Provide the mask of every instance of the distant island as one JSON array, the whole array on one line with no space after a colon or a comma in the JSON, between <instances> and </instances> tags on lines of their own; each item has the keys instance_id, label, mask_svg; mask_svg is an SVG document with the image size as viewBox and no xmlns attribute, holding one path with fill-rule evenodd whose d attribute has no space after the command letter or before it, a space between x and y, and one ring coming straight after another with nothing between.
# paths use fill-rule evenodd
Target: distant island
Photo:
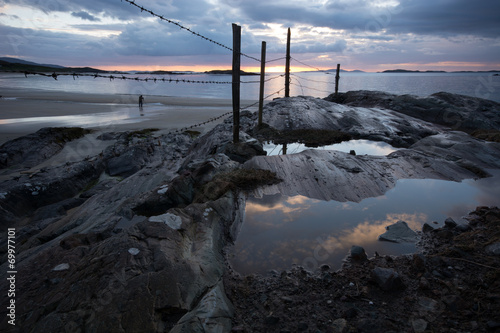
<instances>
[{"instance_id":1,"label":"distant island","mask_svg":"<svg viewBox=\"0 0 500 333\"><path fill-rule=\"evenodd\" d=\"M365 73L365 71L359 70L350 70L352 71L348 70L340 69L340 72L344 72L359 73ZM321 71L322 72L336 72L336 69L329 69Z\"/></svg>"},{"instance_id":2,"label":"distant island","mask_svg":"<svg viewBox=\"0 0 500 333\"><path fill-rule=\"evenodd\" d=\"M206 71L203 73L207 74L226 75L232 75L232 70L212 70L210 71ZM246 71L240 70L240 75L243 76L250 76L261 75L257 73L244 72Z\"/></svg>"},{"instance_id":3,"label":"distant island","mask_svg":"<svg viewBox=\"0 0 500 333\"><path fill-rule=\"evenodd\" d=\"M455 71L449 72L445 71L431 70L422 71L418 70L395 69L393 70L385 70L377 73L495 73L500 72L500 70L479 71Z\"/></svg>"},{"instance_id":4,"label":"distant island","mask_svg":"<svg viewBox=\"0 0 500 333\"><path fill-rule=\"evenodd\" d=\"M36 72L44 72L85 73L110 73L107 71L101 70L89 67L67 67L56 65L44 64L40 64L15 58L6 57L2 57L0 60L0 72L23 72L27 71Z\"/></svg>"}]
</instances>

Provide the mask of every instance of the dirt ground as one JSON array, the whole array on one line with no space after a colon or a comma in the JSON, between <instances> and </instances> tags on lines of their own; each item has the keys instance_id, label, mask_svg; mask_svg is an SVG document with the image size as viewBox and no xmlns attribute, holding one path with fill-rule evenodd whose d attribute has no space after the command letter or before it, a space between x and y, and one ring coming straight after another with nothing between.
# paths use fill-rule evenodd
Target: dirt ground
<instances>
[{"instance_id":1,"label":"dirt ground","mask_svg":"<svg viewBox=\"0 0 500 333\"><path fill-rule=\"evenodd\" d=\"M224 278L225 291L235 307L232 332L447 332L500 332L500 209L493 207L479 207L468 216L469 227L456 227L452 225L420 233L419 245L421 253L405 256L379 256L369 259L354 260L351 256L340 271L332 271L327 265L323 265L318 272L311 273L299 267L264 277L257 275L241 276L230 269ZM388 279L383 281L376 275L376 270L391 273Z\"/></svg>"}]
</instances>

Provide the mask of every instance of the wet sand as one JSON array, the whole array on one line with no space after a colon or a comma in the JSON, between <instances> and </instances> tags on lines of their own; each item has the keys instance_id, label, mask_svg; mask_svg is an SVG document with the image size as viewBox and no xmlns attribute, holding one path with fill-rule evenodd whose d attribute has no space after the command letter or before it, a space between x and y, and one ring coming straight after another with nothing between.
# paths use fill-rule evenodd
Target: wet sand
<instances>
[{"instance_id":1,"label":"wet sand","mask_svg":"<svg viewBox=\"0 0 500 333\"><path fill-rule=\"evenodd\" d=\"M76 126L93 129L99 132L105 132L134 130L148 128L159 128L162 132L174 130L204 122L232 111L232 101L228 99L221 99L157 96L144 95L145 99L143 108L138 107L138 96L134 95L114 94L98 94L72 93L55 91L16 89L2 87L0 102L0 145L11 139L31 133L45 127ZM225 117L196 128L200 132L206 132L222 121ZM251 104L255 101L241 101L242 106Z\"/></svg>"}]
</instances>

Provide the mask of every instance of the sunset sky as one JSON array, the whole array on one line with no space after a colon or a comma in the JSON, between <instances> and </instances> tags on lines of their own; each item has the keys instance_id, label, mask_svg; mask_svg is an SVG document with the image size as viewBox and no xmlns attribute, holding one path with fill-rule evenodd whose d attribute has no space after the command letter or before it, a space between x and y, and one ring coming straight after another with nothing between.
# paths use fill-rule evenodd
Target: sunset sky
<instances>
[{"instance_id":1,"label":"sunset sky","mask_svg":"<svg viewBox=\"0 0 500 333\"><path fill-rule=\"evenodd\" d=\"M285 56L286 31L289 26L292 30L292 57L298 61L292 61L293 70L313 70L299 62L317 68L326 69L335 68L337 63L349 70L377 71L400 68L426 70L500 70L500 0L235 0L134 0L138 4L220 43L232 47L232 22L242 26L242 52L260 59L261 41L267 41L267 59L271 60ZM230 51L191 34L174 25L160 20L124 1L115 0L0 0L0 56L17 57L30 61L68 66L87 66L112 70L189 70L230 69L232 56ZM241 58L245 70L258 71L259 63L253 59ZM283 71L284 59L267 64L267 72Z\"/></svg>"}]
</instances>

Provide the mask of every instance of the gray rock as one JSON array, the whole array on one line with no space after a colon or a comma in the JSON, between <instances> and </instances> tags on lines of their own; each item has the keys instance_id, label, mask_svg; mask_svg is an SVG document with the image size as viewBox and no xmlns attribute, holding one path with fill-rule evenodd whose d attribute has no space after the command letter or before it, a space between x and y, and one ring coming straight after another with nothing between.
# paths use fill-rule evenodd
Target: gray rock
<instances>
[{"instance_id":1,"label":"gray rock","mask_svg":"<svg viewBox=\"0 0 500 333\"><path fill-rule=\"evenodd\" d=\"M225 294L222 282L219 282L216 286L209 291L201 300L195 308L180 319L178 323L170 332L174 333L189 332L197 333L212 332L229 332L231 329L231 319L234 313L232 305Z\"/></svg>"},{"instance_id":2,"label":"gray rock","mask_svg":"<svg viewBox=\"0 0 500 333\"><path fill-rule=\"evenodd\" d=\"M354 246L351 247L350 254L350 258L354 261L356 262L365 261L367 260L367 256L363 247L354 245Z\"/></svg>"},{"instance_id":3,"label":"gray rock","mask_svg":"<svg viewBox=\"0 0 500 333\"><path fill-rule=\"evenodd\" d=\"M469 224L458 224L455 229L458 231L462 232L466 232L471 230L471 228Z\"/></svg>"},{"instance_id":4,"label":"gray rock","mask_svg":"<svg viewBox=\"0 0 500 333\"><path fill-rule=\"evenodd\" d=\"M485 249L486 252L491 255L500 256L500 242L496 242L498 243L495 243L488 245Z\"/></svg>"},{"instance_id":5,"label":"gray rock","mask_svg":"<svg viewBox=\"0 0 500 333\"><path fill-rule=\"evenodd\" d=\"M51 270L53 271L61 271L68 270L70 266L68 263L62 263L64 264L60 264L56 266Z\"/></svg>"},{"instance_id":6,"label":"gray rock","mask_svg":"<svg viewBox=\"0 0 500 333\"><path fill-rule=\"evenodd\" d=\"M422 231L425 233L430 232L434 230L434 227L433 227L427 223L423 223L425 224L422 227Z\"/></svg>"},{"instance_id":7,"label":"gray rock","mask_svg":"<svg viewBox=\"0 0 500 333\"><path fill-rule=\"evenodd\" d=\"M412 321L412 326L415 333L425 332L427 328L428 324L428 322L423 319L415 319L413 320Z\"/></svg>"},{"instance_id":8,"label":"gray rock","mask_svg":"<svg viewBox=\"0 0 500 333\"><path fill-rule=\"evenodd\" d=\"M33 167L55 155L61 151L66 143L73 140L81 137L90 132L79 127L63 128L54 128L48 127L41 129L35 133L24 136L4 143L0 148L0 169L16 166L25 168L29 168Z\"/></svg>"},{"instance_id":9,"label":"gray rock","mask_svg":"<svg viewBox=\"0 0 500 333\"><path fill-rule=\"evenodd\" d=\"M379 236L379 240L384 241L399 243L406 242L416 242L417 238L417 233L409 228L407 223L403 221L399 221L394 224L387 226L386 229L387 231L383 234Z\"/></svg>"},{"instance_id":10,"label":"gray rock","mask_svg":"<svg viewBox=\"0 0 500 333\"><path fill-rule=\"evenodd\" d=\"M418 304L421 310L425 312L436 312L439 308L439 302L431 298L425 297L419 297L418 302Z\"/></svg>"},{"instance_id":11,"label":"gray rock","mask_svg":"<svg viewBox=\"0 0 500 333\"><path fill-rule=\"evenodd\" d=\"M142 147L134 147L127 149L118 156L110 158L107 162L106 167L106 172L111 176L117 176L125 178L135 173L143 168L147 164L148 158L148 150L151 146L146 147Z\"/></svg>"},{"instance_id":12,"label":"gray rock","mask_svg":"<svg viewBox=\"0 0 500 333\"><path fill-rule=\"evenodd\" d=\"M232 143L228 143L224 148L223 153L236 162L243 163L252 158L259 155L267 155L263 148L261 144L254 140L249 142Z\"/></svg>"},{"instance_id":13,"label":"gray rock","mask_svg":"<svg viewBox=\"0 0 500 333\"><path fill-rule=\"evenodd\" d=\"M345 319L341 318L334 320L331 325L332 332L335 333L343 333L346 331L347 327L347 322Z\"/></svg>"},{"instance_id":14,"label":"gray rock","mask_svg":"<svg viewBox=\"0 0 500 333\"><path fill-rule=\"evenodd\" d=\"M456 227L457 225L457 223L450 217L448 217L445 221L444 223L446 228L452 229Z\"/></svg>"},{"instance_id":15,"label":"gray rock","mask_svg":"<svg viewBox=\"0 0 500 333\"><path fill-rule=\"evenodd\" d=\"M380 107L388 109L420 119L434 123L444 125L458 130L483 129L496 129L500 127L500 116L497 111L500 109L500 104L496 102L479 98L443 92L436 93L428 97L419 97L408 95L396 95L383 92L360 90L362 91L351 91L328 96L327 100L352 106L369 107Z\"/></svg>"},{"instance_id":16,"label":"gray rock","mask_svg":"<svg viewBox=\"0 0 500 333\"><path fill-rule=\"evenodd\" d=\"M377 284L380 288L386 291L396 291L404 289L405 287L401 278L397 272L392 269L386 268L377 267L372 270L372 278Z\"/></svg>"}]
</instances>

